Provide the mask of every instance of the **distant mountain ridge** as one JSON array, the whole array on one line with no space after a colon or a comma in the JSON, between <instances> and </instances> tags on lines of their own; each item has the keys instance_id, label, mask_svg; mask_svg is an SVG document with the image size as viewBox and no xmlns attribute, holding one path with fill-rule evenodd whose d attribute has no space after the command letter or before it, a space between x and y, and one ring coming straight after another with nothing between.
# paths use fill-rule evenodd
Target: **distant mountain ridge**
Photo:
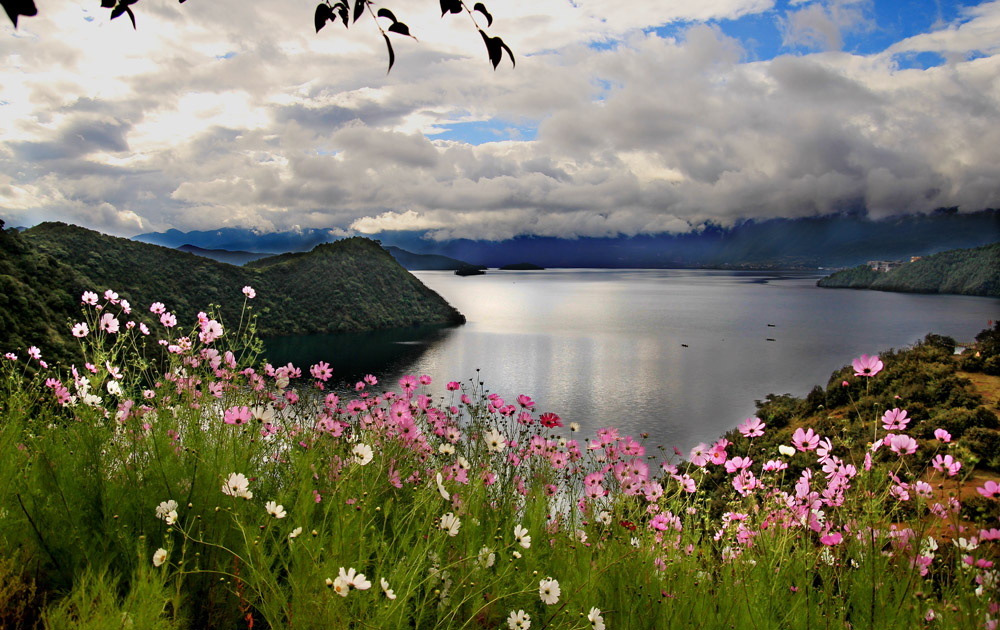
<instances>
[{"instance_id":1,"label":"distant mountain ridge","mask_svg":"<svg viewBox=\"0 0 1000 630\"><path fill-rule=\"evenodd\" d=\"M817 286L828 288L849 288L918 293L941 293L996 297L1000 297L1000 243L976 248L951 250L895 266L885 271L874 270L868 264L837 272L818 281Z\"/></svg>"},{"instance_id":2,"label":"distant mountain ridge","mask_svg":"<svg viewBox=\"0 0 1000 630\"><path fill-rule=\"evenodd\" d=\"M104 291L110 287L132 303L136 318L158 326L146 309L157 300L177 315L179 325L187 330L196 320L196 314L213 304L218 305L224 325L236 326L244 301L241 290L246 284L255 288L258 297L248 303L258 315L257 333L266 336L361 331L427 325L453 325L465 322L462 315L403 268L373 240L352 238L318 246L308 253L272 257L252 262L254 267L238 267L165 247L118 238L63 223L43 223L20 234L12 230L0 230L0 305L4 306L0 322L0 348L11 349L28 344L57 349L56 356L70 356L76 351L69 335L69 323L80 319L80 296L84 290ZM39 327L38 305L44 306L46 327Z\"/></svg>"},{"instance_id":3,"label":"distant mountain ridge","mask_svg":"<svg viewBox=\"0 0 1000 630\"><path fill-rule=\"evenodd\" d=\"M251 252L236 250L237 251L222 249L207 249L188 244L176 248L176 249L221 262L238 266L244 265L247 262L267 257L277 255L271 252L261 253Z\"/></svg>"},{"instance_id":4,"label":"distant mountain ridge","mask_svg":"<svg viewBox=\"0 0 1000 630\"><path fill-rule=\"evenodd\" d=\"M544 267L653 268L695 267L748 268L786 268L851 267L872 259L908 258L914 255L925 256L951 249L981 246L1000 240L1000 211L993 209L967 213L944 209L929 214L872 220L858 213L796 219L747 220L727 229L713 224L692 233L570 239L551 237L522 236L503 241L483 241L464 239L436 241L427 238L424 232L386 232L374 235L384 247L397 247L414 254L443 256L472 264L498 267L527 260ZM282 251L300 251L310 248L315 239L336 240L331 230L308 230L263 234L241 228L224 228L214 231L184 233L174 230L163 233L141 235L134 238L176 247L187 242L205 248Z\"/></svg>"}]
</instances>

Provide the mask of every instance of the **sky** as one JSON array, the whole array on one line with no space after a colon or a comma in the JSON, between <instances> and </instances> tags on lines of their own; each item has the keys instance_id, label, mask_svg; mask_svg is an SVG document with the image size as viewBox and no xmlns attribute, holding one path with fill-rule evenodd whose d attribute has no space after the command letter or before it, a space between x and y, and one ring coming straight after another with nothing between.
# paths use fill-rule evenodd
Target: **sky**
<instances>
[{"instance_id":1,"label":"sky","mask_svg":"<svg viewBox=\"0 0 1000 630\"><path fill-rule=\"evenodd\" d=\"M382 2L417 39L391 34L396 61L390 73L383 36L368 15L346 30L340 22L314 32L315 1L145 0L134 5L138 30L124 16L113 21L96 0L39 0L39 15L0 27L0 214L9 227L59 220L122 236L175 228L183 231L242 226L268 232L320 227L338 235L417 231L432 239L468 238L502 240L521 235L592 237L683 232L748 220L865 211L873 219L957 206L962 212L1000 206L1000 1L889 0L632 0L484 0L495 22L486 30L512 48L495 70L470 15L441 15L438 1Z\"/></svg>"}]
</instances>

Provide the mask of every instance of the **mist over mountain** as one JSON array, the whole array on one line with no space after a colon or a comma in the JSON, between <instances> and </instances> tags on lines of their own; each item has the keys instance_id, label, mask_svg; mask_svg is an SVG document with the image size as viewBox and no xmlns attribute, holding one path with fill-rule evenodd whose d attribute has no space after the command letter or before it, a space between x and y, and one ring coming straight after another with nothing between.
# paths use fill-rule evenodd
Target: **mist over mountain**
<instances>
[{"instance_id":1,"label":"mist over mountain","mask_svg":"<svg viewBox=\"0 0 1000 630\"><path fill-rule=\"evenodd\" d=\"M489 241L462 239L438 241L428 239L423 231L384 232L370 236L388 247L394 246L416 254L444 256L477 265L496 267L528 260L545 267L642 268L705 267L786 268L849 267L874 259L904 259L914 255L925 256L951 249L976 247L1000 241L1000 211L992 209L962 214L953 209L942 209L930 214L872 220L861 214L846 214L800 219L747 220L730 228L712 225L691 233L569 239L525 236L503 241ZM176 230L140 235L135 239L176 247L188 243L209 249L240 249L248 251L305 251L321 239L337 240L332 231L315 229L292 232L258 233L250 229L224 228L212 231L182 233Z\"/></svg>"}]
</instances>

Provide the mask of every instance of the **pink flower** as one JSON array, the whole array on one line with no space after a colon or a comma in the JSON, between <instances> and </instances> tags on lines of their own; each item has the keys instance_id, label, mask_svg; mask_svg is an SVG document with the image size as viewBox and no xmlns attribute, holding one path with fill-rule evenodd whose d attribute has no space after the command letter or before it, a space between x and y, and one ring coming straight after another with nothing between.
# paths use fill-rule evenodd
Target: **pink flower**
<instances>
[{"instance_id":1,"label":"pink flower","mask_svg":"<svg viewBox=\"0 0 1000 630\"><path fill-rule=\"evenodd\" d=\"M410 394L416 389L417 385L417 381L415 377L411 375L405 375L399 379L399 384L405 393Z\"/></svg>"},{"instance_id":2,"label":"pink flower","mask_svg":"<svg viewBox=\"0 0 1000 630\"><path fill-rule=\"evenodd\" d=\"M373 386L377 385L378 381L374 375L370 374L366 374L363 378L363 381L367 383L369 386Z\"/></svg>"},{"instance_id":3,"label":"pink flower","mask_svg":"<svg viewBox=\"0 0 1000 630\"><path fill-rule=\"evenodd\" d=\"M165 313L166 309L164 304L160 302L154 302L150 307L150 312L154 314L161 315Z\"/></svg>"},{"instance_id":4,"label":"pink flower","mask_svg":"<svg viewBox=\"0 0 1000 630\"><path fill-rule=\"evenodd\" d=\"M954 460L951 455L943 455L938 454L934 458L931 463L934 469L940 472L947 472L948 476L954 476L958 473L962 466L961 462Z\"/></svg>"},{"instance_id":5,"label":"pink flower","mask_svg":"<svg viewBox=\"0 0 1000 630\"><path fill-rule=\"evenodd\" d=\"M149 329L145 323L141 323L140 322L139 327L140 330L143 335L147 335L151 334Z\"/></svg>"},{"instance_id":6,"label":"pink flower","mask_svg":"<svg viewBox=\"0 0 1000 630\"><path fill-rule=\"evenodd\" d=\"M224 421L226 424L237 425L242 425L249 421L251 417L251 410L246 406L233 406L225 411L224 416Z\"/></svg>"},{"instance_id":7,"label":"pink flower","mask_svg":"<svg viewBox=\"0 0 1000 630\"><path fill-rule=\"evenodd\" d=\"M97 294L91 291L85 291L82 295L82 303L93 306L97 304L98 298Z\"/></svg>"},{"instance_id":8,"label":"pink flower","mask_svg":"<svg viewBox=\"0 0 1000 630\"><path fill-rule=\"evenodd\" d=\"M549 413L544 413L539 417L539 421L546 427L551 428L562 427L563 425L559 416L555 413L547 412Z\"/></svg>"},{"instance_id":9,"label":"pink flower","mask_svg":"<svg viewBox=\"0 0 1000 630\"><path fill-rule=\"evenodd\" d=\"M520 406L525 409L531 409L535 406L535 402L528 396L522 394L517 397L517 401Z\"/></svg>"},{"instance_id":10,"label":"pink flower","mask_svg":"<svg viewBox=\"0 0 1000 630\"><path fill-rule=\"evenodd\" d=\"M211 343L223 335L223 329L221 324L215 320L206 320L202 325L202 332L198 335L203 344L209 344Z\"/></svg>"},{"instance_id":11,"label":"pink flower","mask_svg":"<svg viewBox=\"0 0 1000 630\"><path fill-rule=\"evenodd\" d=\"M882 418L883 428L888 431L901 431L905 429L910 420L907 416L907 411L895 408L885 412Z\"/></svg>"},{"instance_id":12,"label":"pink flower","mask_svg":"<svg viewBox=\"0 0 1000 630\"><path fill-rule=\"evenodd\" d=\"M332 369L328 363L321 360L320 362L310 367L310 374L318 380L325 382L331 377L333 373ZM363 383L359 383L363 386Z\"/></svg>"},{"instance_id":13,"label":"pink flower","mask_svg":"<svg viewBox=\"0 0 1000 630\"><path fill-rule=\"evenodd\" d=\"M684 474L680 476L675 476L674 479L679 483L681 487L685 492L693 494L696 490L695 481L688 474Z\"/></svg>"},{"instance_id":14,"label":"pink flower","mask_svg":"<svg viewBox=\"0 0 1000 630\"><path fill-rule=\"evenodd\" d=\"M164 327L170 328L176 326L177 322L176 316L168 312L166 312L161 315L160 319L161 323Z\"/></svg>"},{"instance_id":15,"label":"pink flower","mask_svg":"<svg viewBox=\"0 0 1000 630\"><path fill-rule=\"evenodd\" d=\"M705 466L708 461L707 446L705 443L699 443L690 451L690 459L692 464L699 467Z\"/></svg>"},{"instance_id":16,"label":"pink flower","mask_svg":"<svg viewBox=\"0 0 1000 630\"><path fill-rule=\"evenodd\" d=\"M1000 486L995 481L989 480L981 487L977 487L976 490L983 496L987 498L995 498L1000 495Z\"/></svg>"},{"instance_id":17,"label":"pink flower","mask_svg":"<svg viewBox=\"0 0 1000 630\"><path fill-rule=\"evenodd\" d=\"M107 289L104 294L105 299L114 304L118 302L119 295L111 289Z\"/></svg>"},{"instance_id":18,"label":"pink flower","mask_svg":"<svg viewBox=\"0 0 1000 630\"><path fill-rule=\"evenodd\" d=\"M247 299L251 299L255 298L256 294L255 290L250 286L248 285L243 287L242 291L244 295L245 295Z\"/></svg>"},{"instance_id":19,"label":"pink flower","mask_svg":"<svg viewBox=\"0 0 1000 630\"><path fill-rule=\"evenodd\" d=\"M726 472L731 474L750 467L753 463L751 459L737 456L725 463L725 468Z\"/></svg>"},{"instance_id":20,"label":"pink flower","mask_svg":"<svg viewBox=\"0 0 1000 630\"><path fill-rule=\"evenodd\" d=\"M943 443L947 443L951 441L951 437L950 433L943 429L939 428L934 431L934 437L938 440Z\"/></svg>"},{"instance_id":21,"label":"pink flower","mask_svg":"<svg viewBox=\"0 0 1000 630\"><path fill-rule=\"evenodd\" d=\"M792 440L793 445L800 451L804 452L815 449L818 445L820 440L820 436L814 432L812 428L804 430L800 427L793 433Z\"/></svg>"},{"instance_id":22,"label":"pink flower","mask_svg":"<svg viewBox=\"0 0 1000 630\"><path fill-rule=\"evenodd\" d=\"M99 324L99 329L110 334L115 334L119 332L120 322L110 313L104 313L101 318Z\"/></svg>"},{"instance_id":23,"label":"pink flower","mask_svg":"<svg viewBox=\"0 0 1000 630\"><path fill-rule=\"evenodd\" d=\"M891 451L896 453L900 456L907 455L915 453L918 447L917 443L912 437L902 434L896 434L887 440Z\"/></svg>"},{"instance_id":24,"label":"pink flower","mask_svg":"<svg viewBox=\"0 0 1000 630\"><path fill-rule=\"evenodd\" d=\"M32 358L36 360L41 360L41 353L39 349L35 346L31 346L28 350L28 355Z\"/></svg>"},{"instance_id":25,"label":"pink flower","mask_svg":"<svg viewBox=\"0 0 1000 630\"><path fill-rule=\"evenodd\" d=\"M419 383L422 385L430 385L432 381L432 378L428 375L424 374L419 377Z\"/></svg>"},{"instance_id":26,"label":"pink flower","mask_svg":"<svg viewBox=\"0 0 1000 630\"><path fill-rule=\"evenodd\" d=\"M873 376L883 369L883 364L876 355L870 357L865 353L859 358L855 358L852 363L856 376L860 376L869 377Z\"/></svg>"},{"instance_id":27,"label":"pink flower","mask_svg":"<svg viewBox=\"0 0 1000 630\"><path fill-rule=\"evenodd\" d=\"M833 546L839 544L842 540L842 535L838 532L833 533L825 535L820 538L820 542L828 546Z\"/></svg>"},{"instance_id":28,"label":"pink flower","mask_svg":"<svg viewBox=\"0 0 1000 630\"><path fill-rule=\"evenodd\" d=\"M460 383L455 381L452 381L447 383L446 388L448 391L455 391L459 389L460 387Z\"/></svg>"},{"instance_id":29,"label":"pink flower","mask_svg":"<svg viewBox=\"0 0 1000 630\"><path fill-rule=\"evenodd\" d=\"M762 422L759 417L755 417L751 418L747 418L738 428L742 435L747 438L759 437L763 435L766 424Z\"/></svg>"}]
</instances>

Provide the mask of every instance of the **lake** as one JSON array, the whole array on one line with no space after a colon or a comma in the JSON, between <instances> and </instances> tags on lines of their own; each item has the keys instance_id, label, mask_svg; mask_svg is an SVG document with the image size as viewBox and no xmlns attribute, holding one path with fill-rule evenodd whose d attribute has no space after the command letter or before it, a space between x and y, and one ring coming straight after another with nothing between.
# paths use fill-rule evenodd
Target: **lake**
<instances>
[{"instance_id":1,"label":"lake","mask_svg":"<svg viewBox=\"0 0 1000 630\"><path fill-rule=\"evenodd\" d=\"M378 376L381 386L396 388L399 376L427 374L435 378L429 393L443 397L447 380L467 382L478 375L488 388L513 403L518 393L532 396L539 412L554 411L566 422L579 421L588 437L601 427L614 425L627 434L650 433L648 445L677 446L685 451L698 442L714 440L755 412L754 401L772 393L806 394L815 384L825 385L831 373L862 354L910 345L933 331L966 343L1000 315L999 299L816 288L817 274L694 270L611 270L561 269L541 271L490 271L484 276L459 277L448 271L417 271L413 274L468 317L467 325L449 329L429 328L366 334L287 337L267 340L268 355L275 364L291 361L304 369L321 359L332 363L342 392L368 372Z\"/></svg>"}]
</instances>

